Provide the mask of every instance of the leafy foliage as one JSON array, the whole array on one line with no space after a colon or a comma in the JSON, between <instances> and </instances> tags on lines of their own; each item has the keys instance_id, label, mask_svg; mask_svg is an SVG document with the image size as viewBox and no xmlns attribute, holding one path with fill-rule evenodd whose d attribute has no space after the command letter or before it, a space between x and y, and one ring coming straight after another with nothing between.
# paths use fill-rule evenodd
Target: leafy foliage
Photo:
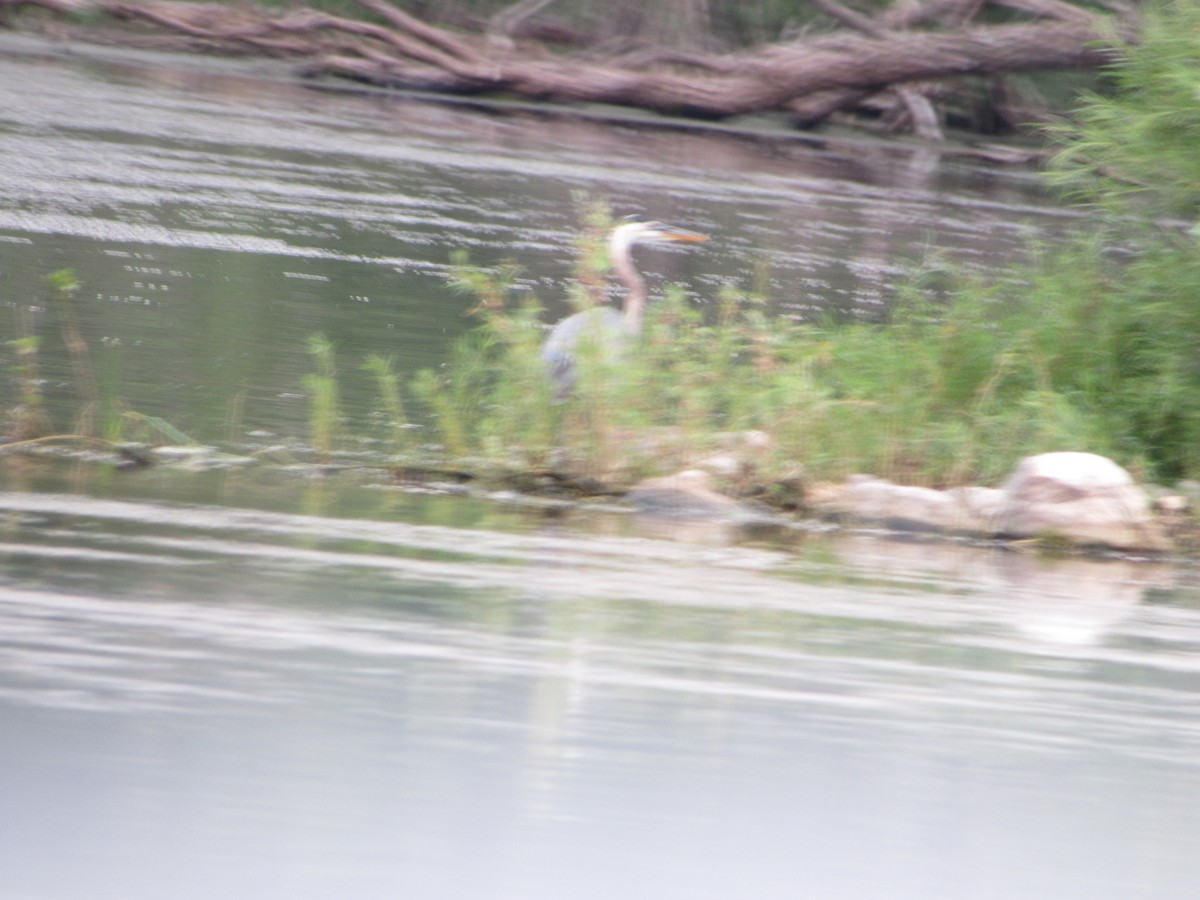
<instances>
[{"instance_id":1,"label":"leafy foliage","mask_svg":"<svg viewBox=\"0 0 1200 900\"><path fill-rule=\"evenodd\" d=\"M1146 17L1139 45L1115 44L1123 49L1121 60L1108 71L1111 95L1092 94L1071 123L1052 130L1064 145L1056 160L1054 179L1073 190L1078 198L1105 205L1111 211L1129 214L1138 211L1154 214L1167 213L1195 218L1200 212L1200 53L1200 5L1194 0L1158 4Z\"/></svg>"}]
</instances>

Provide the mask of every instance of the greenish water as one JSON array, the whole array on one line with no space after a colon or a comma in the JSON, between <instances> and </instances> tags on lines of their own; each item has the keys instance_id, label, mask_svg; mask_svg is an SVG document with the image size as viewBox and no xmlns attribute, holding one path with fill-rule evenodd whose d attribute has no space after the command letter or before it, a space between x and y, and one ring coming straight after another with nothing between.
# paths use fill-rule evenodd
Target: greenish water
<instances>
[{"instance_id":1,"label":"greenish water","mask_svg":"<svg viewBox=\"0 0 1200 900\"><path fill-rule=\"evenodd\" d=\"M396 487L367 472L322 477L285 467L109 471L70 460L0 459L0 897L9 898L725 898L1192 898L1200 876L1194 841L1200 822L1200 602L1193 570L1125 561L1041 560L1012 551L797 530L748 537L714 525L647 521L604 509L551 514L518 501ZM439 365L471 319L443 279L450 248L465 248L480 262L519 261L526 286L554 304L563 295L576 190L714 234L704 253L646 255L653 283L687 282L700 302L725 280L766 284L779 310L876 315L902 262L935 247L985 271L1012 256L1023 232L1059 229L1068 221L1022 177L869 142L829 145L648 129L299 88L271 64L232 64L45 46L5 36L0 95L0 326L8 337L23 317L43 339L42 378L60 429L80 404L44 275L70 266L83 283L77 314L94 363L132 409L167 419L202 440L244 450L305 444L307 336L321 330L337 345L351 430L371 434L370 380L357 366L368 353L393 353L401 371ZM0 347L5 408L10 405L12 348Z\"/></svg>"}]
</instances>

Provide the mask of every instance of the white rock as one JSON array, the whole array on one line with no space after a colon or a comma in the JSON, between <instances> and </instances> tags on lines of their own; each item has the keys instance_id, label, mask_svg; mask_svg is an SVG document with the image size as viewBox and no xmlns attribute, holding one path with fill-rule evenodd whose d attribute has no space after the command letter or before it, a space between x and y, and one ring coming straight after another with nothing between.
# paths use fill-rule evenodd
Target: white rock
<instances>
[{"instance_id":1,"label":"white rock","mask_svg":"<svg viewBox=\"0 0 1200 900\"><path fill-rule=\"evenodd\" d=\"M1025 458L1002 488L1006 503L992 524L996 533L1019 537L1055 534L1079 543L1098 543L1118 548L1158 550L1168 549L1169 542L1152 516L1147 496L1127 472L1111 460L1095 454L1076 452L1053 452Z\"/></svg>"}]
</instances>

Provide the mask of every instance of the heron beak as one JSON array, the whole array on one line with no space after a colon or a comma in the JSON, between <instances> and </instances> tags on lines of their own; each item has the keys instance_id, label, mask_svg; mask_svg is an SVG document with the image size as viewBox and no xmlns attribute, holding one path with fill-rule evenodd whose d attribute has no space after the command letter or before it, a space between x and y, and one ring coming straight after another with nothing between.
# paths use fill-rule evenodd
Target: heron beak
<instances>
[{"instance_id":1,"label":"heron beak","mask_svg":"<svg viewBox=\"0 0 1200 900\"><path fill-rule=\"evenodd\" d=\"M662 239L681 242L703 242L709 240L709 236L701 233L679 229L672 228L670 229L664 229L661 233Z\"/></svg>"}]
</instances>

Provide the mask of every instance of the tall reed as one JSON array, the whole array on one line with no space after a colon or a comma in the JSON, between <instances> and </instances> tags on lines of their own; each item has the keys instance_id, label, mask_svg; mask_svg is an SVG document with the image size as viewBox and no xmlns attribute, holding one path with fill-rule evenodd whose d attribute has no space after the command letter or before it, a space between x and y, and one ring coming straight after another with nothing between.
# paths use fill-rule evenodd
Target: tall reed
<instances>
[{"instance_id":1,"label":"tall reed","mask_svg":"<svg viewBox=\"0 0 1200 900\"><path fill-rule=\"evenodd\" d=\"M411 436L412 432L407 418L401 393L400 378L395 370L393 357L375 354L368 356L362 368L374 377L380 406L379 414L386 427L390 452L397 456L411 452L413 442Z\"/></svg>"},{"instance_id":2,"label":"tall reed","mask_svg":"<svg viewBox=\"0 0 1200 900\"><path fill-rule=\"evenodd\" d=\"M324 335L314 334L308 338L307 347L316 367L316 371L303 376L303 383L309 395L309 415L310 438L315 456L319 461L327 462L336 448L341 424L340 404L333 345Z\"/></svg>"},{"instance_id":3,"label":"tall reed","mask_svg":"<svg viewBox=\"0 0 1200 900\"><path fill-rule=\"evenodd\" d=\"M80 434L94 436L97 432L97 416L99 412L100 394L90 355L89 347L81 329L77 308L77 293L82 286L71 269L60 269L46 277L51 287L51 305L55 312L71 366L74 383L81 402L75 430Z\"/></svg>"},{"instance_id":4,"label":"tall reed","mask_svg":"<svg viewBox=\"0 0 1200 900\"><path fill-rule=\"evenodd\" d=\"M17 406L7 410L6 438L11 441L25 441L39 438L51 433L52 423L45 407L40 378L38 374L38 354L40 342L37 336L27 333L27 325L23 322L18 327L21 336L9 342L15 353L14 373L17 381Z\"/></svg>"}]
</instances>

